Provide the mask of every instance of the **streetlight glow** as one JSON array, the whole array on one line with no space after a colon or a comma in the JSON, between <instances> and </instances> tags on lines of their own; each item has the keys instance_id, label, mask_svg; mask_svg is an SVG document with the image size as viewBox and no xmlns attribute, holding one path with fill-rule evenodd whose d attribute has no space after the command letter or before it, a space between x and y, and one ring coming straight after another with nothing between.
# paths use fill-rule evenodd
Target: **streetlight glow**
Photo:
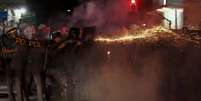
<instances>
[{"instance_id":1,"label":"streetlight glow","mask_svg":"<svg viewBox=\"0 0 201 101\"><path fill-rule=\"evenodd\" d=\"M18 8L14 10L16 18L19 19L20 19L23 14L26 14L27 10L28 9L21 7L23 8Z\"/></svg>"},{"instance_id":2,"label":"streetlight glow","mask_svg":"<svg viewBox=\"0 0 201 101\"><path fill-rule=\"evenodd\" d=\"M25 14L27 10L25 9L27 8L21 8L19 9L21 13L21 14Z\"/></svg>"}]
</instances>

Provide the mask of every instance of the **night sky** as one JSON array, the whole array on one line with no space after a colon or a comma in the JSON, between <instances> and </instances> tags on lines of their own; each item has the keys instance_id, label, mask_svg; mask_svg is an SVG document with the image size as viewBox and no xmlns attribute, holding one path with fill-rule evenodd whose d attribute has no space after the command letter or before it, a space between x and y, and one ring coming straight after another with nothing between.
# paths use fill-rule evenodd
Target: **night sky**
<instances>
[{"instance_id":1,"label":"night sky","mask_svg":"<svg viewBox=\"0 0 201 101\"><path fill-rule=\"evenodd\" d=\"M35 12L37 17L38 17L38 20L43 22L45 21L46 23L47 18L54 15L59 12L64 12L68 9L71 9L76 6L80 4L79 3L78 0L27 0L28 6L28 7L30 10Z\"/></svg>"}]
</instances>

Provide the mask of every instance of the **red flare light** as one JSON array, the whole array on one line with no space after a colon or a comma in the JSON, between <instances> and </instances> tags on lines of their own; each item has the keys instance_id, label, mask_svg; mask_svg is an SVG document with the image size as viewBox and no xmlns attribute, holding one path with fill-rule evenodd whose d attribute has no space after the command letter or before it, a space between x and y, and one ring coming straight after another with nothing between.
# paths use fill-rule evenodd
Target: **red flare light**
<instances>
[{"instance_id":1,"label":"red flare light","mask_svg":"<svg viewBox=\"0 0 201 101\"><path fill-rule=\"evenodd\" d=\"M137 10L137 1L135 0L130 0L130 4L129 2L130 6L130 8L132 12L138 11Z\"/></svg>"},{"instance_id":2,"label":"red flare light","mask_svg":"<svg viewBox=\"0 0 201 101\"><path fill-rule=\"evenodd\" d=\"M135 0L131 0L131 3L132 5L137 3L136 2Z\"/></svg>"}]
</instances>

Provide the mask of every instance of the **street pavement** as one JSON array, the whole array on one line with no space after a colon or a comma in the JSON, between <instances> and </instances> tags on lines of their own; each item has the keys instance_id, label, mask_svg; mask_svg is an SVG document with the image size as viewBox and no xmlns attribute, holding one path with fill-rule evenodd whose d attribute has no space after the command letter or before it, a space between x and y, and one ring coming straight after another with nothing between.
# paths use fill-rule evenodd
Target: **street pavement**
<instances>
[{"instance_id":1,"label":"street pavement","mask_svg":"<svg viewBox=\"0 0 201 101\"><path fill-rule=\"evenodd\" d=\"M87 45L81 48L79 53L75 54L69 53L64 54L59 57L55 57L55 61L60 61L59 64L64 65L53 68L49 68L48 72L56 79L54 83L58 82L59 87L56 87L53 89L52 96L58 96L55 101L71 100L72 101L141 101L201 101L201 81L200 75L201 69L201 64L200 60L201 56L200 52L201 50L200 45L195 45L192 43L187 43L180 45L165 41L166 42L146 43L136 43L120 44L114 43L110 44L102 43L96 43L89 46ZM4 86L0 86L3 88Z\"/></svg>"}]
</instances>

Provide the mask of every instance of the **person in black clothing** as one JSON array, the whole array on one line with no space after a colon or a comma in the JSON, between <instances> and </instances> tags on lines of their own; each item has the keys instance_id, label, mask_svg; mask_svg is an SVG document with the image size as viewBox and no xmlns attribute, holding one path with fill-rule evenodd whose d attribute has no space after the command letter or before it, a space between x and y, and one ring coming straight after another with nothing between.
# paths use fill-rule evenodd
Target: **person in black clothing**
<instances>
[{"instance_id":1,"label":"person in black clothing","mask_svg":"<svg viewBox=\"0 0 201 101\"><path fill-rule=\"evenodd\" d=\"M40 101L44 101L43 96L44 90L43 92L44 84L42 76L44 73L44 64L43 66L45 51L45 47L37 47L29 46L29 42L34 38L34 40L38 40L38 38L34 35L27 37L30 39L26 39L27 44L26 42L25 46L17 46L16 51L12 59L11 65L11 69L14 71L14 75L13 77L15 81L16 92L16 101L28 101L30 90L29 91L30 86L28 84L28 80L29 82L32 77L34 82L35 81L37 93L37 100ZM27 33L31 33L33 32L29 32Z\"/></svg>"},{"instance_id":2,"label":"person in black clothing","mask_svg":"<svg viewBox=\"0 0 201 101\"><path fill-rule=\"evenodd\" d=\"M10 38L8 35L11 35L16 34L17 30L17 28L12 28L10 29L5 33L0 36L1 42L1 47L0 45L1 51L0 50L1 65L2 69L6 75L7 79L8 89L9 100L12 101L14 100L13 87L12 85L13 79L12 77L14 72L12 70L10 64L12 60L12 58L14 54L16 51L16 47L15 40Z\"/></svg>"}]
</instances>

